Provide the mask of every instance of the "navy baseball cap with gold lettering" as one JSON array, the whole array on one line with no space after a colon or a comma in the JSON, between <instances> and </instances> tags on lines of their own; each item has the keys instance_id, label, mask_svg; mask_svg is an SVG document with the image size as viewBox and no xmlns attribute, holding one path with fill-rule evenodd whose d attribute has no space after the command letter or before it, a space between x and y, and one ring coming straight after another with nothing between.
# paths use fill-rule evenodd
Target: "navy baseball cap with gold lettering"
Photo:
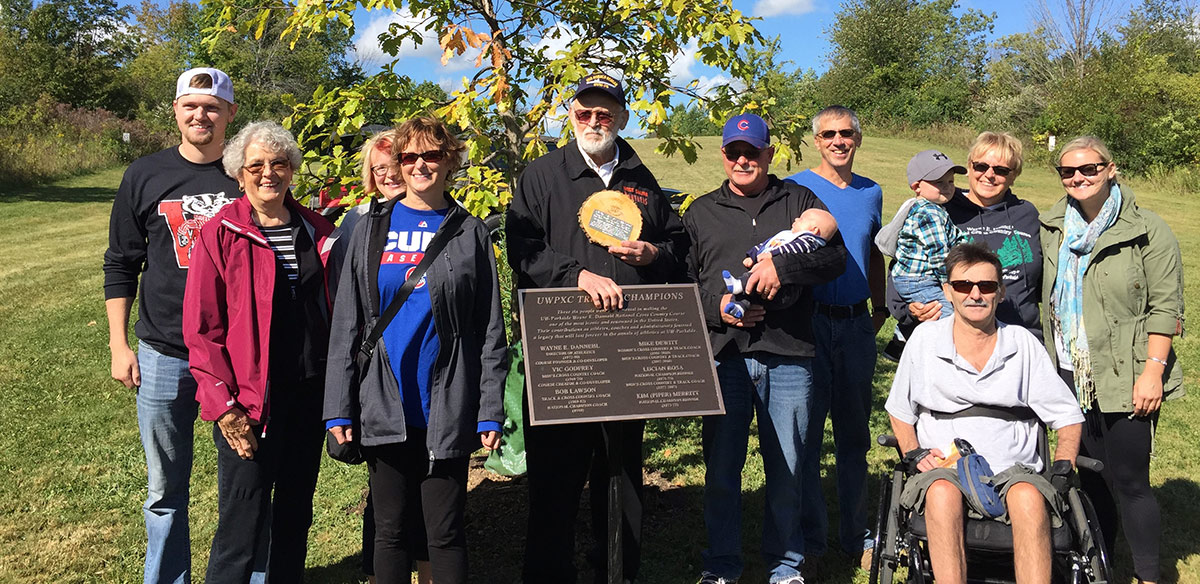
<instances>
[{"instance_id":1,"label":"navy baseball cap with gold lettering","mask_svg":"<svg viewBox=\"0 0 1200 584\"><path fill-rule=\"evenodd\" d=\"M621 82L609 75L601 72L596 72L587 75L579 82L575 94L575 98L587 91L600 91L611 97L623 106L627 105Z\"/></svg>"}]
</instances>

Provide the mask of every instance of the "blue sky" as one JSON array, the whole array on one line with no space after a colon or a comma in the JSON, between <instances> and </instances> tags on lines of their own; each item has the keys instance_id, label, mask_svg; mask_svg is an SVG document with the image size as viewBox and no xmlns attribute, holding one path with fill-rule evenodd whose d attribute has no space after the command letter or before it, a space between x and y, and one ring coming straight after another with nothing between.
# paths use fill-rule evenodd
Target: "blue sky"
<instances>
[{"instance_id":1,"label":"blue sky","mask_svg":"<svg viewBox=\"0 0 1200 584\"><path fill-rule=\"evenodd\" d=\"M762 17L755 25L767 37L781 37L783 58L802 68L813 68L819 73L827 68L828 43L825 31L835 18L840 2L833 0L734 0L735 7L747 14ZM457 88L462 75L473 68L474 57L452 59L447 66L442 66L436 39L430 37L422 48L403 52L397 71L419 80L429 80L449 88ZM996 13L993 39L1031 29L1032 11L1039 0L1012 0L1005 2L982 0L959 0L960 12L970 8ZM411 20L412 16L403 10L398 14L362 11L356 17L356 46L358 54L368 70L390 58L378 51L374 38L393 20ZM719 83L724 80L720 73L697 62L689 55L683 55L677 62L673 72L678 83L683 84L695 78L705 83ZM1114 15L1121 16L1127 12L1131 0L1111 0Z\"/></svg>"},{"instance_id":2,"label":"blue sky","mask_svg":"<svg viewBox=\"0 0 1200 584\"><path fill-rule=\"evenodd\" d=\"M781 40L782 58L803 69L813 69L820 73L828 67L828 43L825 31L835 18L842 0L734 0L734 6L742 12L762 18L754 24L767 37L779 36ZM436 35L430 33L420 48L407 48L402 51L396 71L420 81L429 80L449 90L460 88L462 76L473 73L475 55L469 54L451 59L447 65L442 65ZM379 51L377 37L393 21L415 22L406 8L395 13L380 11L368 12L361 9L355 16L356 30L354 55L364 66L364 71L373 72L392 58ZM992 39L1031 29L1033 10L1041 0L959 0L959 13L971 8L996 14ZM678 57L672 72L674 84L683 85L697 78L703 86L728 81L720 72L702 65L690 53ZM1141 0L1100 0L1109 4L1114 18L1121 18L1127 13L1131 4ZM121 5L139 5L141 0L118 0ZM1051 5L1063 0L1044 0Z\"/></svg>"}]
</instances>

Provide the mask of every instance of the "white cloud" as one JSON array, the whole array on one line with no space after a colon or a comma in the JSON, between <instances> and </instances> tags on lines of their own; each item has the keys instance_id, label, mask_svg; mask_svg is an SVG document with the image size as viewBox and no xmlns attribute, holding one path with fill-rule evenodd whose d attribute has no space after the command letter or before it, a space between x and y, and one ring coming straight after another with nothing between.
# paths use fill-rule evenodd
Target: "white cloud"
<instances>
[{"instance_id":1,"label":"white cloud","mask_svg":"<svg viewBox=\"0 0 1200 584\"><path fill-rule=\"evenodd\" d=\"M685 85L693 79L693 75L692 71L695 65L700 64L697 59L698 49L697 41L692 41L683 48L682 52L677 55L674 61L670 65L669 72L672 84L677 85Z\"/></svg>"},{"instance_id":2,"label":"white cloud","mask_svg":"<svg viewBox=\"0 0 1200 584\"><path fill-rule=\"evenodd\" d=\"M785 15L802 15L811 12L815 9L813 0L758 0L755 4L752 11L754 16L764 18Z\"/></svg>"},{"instance_id":3,"label":"white cloud","mask_svg":"<svg viewBox=\"0 0 1200 584\"><path fill-rule=\"evenodd\" d=\"M535 50L545 50L544 55L549 58L555 58L559 52L565 51L568 45L573 41L579 38L579 35L569 28L561 23L558 23L546 30L547 31L537 43L533 45Z\"/></svg>"},{"instance_id":4,"label":"white cloud","mask_svg":"<svg viewBox=\"0 0 1200 584\"><path fill-rule=\"evenodd\" d=\"M379 37L382 33L387 32L392 23L414 27L421 35L423 42L417 47L410 41L405 41L395 59L399 60L415 58L433 61L436 67L440 67L449 72L457 71L473 68L479 50L469 48L463 54L452 57L445 66L441 65L442 50L439 44L439 30L424 30L429 20L423 15L413 15L407 7L393 13L383 13L371 19L369 23L353 40L352 57L366 68L378 67L394 59L382 50Z\"/></svg>"},{"instance_id":5,"label":"white cloud","mask_svg":"<svg viewBox=\"0 0 1200 584\"><path fill-rule=\"evenodd\" d=\"M669 71L671 82L674 86L686 87L695 80L696 84L694 90L701 95L706 95L718 86L731 84L732 80L724 74L708 75L696 75L695 69L703 64L697 59L698 51L697 43L693 41L683 48L682 52L678 54L671 64ZM740 84L735 84L735 87L740 87Z\"/></svg>"}]
</instances>

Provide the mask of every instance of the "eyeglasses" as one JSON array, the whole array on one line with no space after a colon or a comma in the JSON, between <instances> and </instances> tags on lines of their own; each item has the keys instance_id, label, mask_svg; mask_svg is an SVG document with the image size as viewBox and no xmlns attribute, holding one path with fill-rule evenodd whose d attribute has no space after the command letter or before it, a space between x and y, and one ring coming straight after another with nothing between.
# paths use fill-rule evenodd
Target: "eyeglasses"
<instances>
[{"instance_id":1,"label":"eyeglasses","mask_svg":"<svg viewBox=\"0 0 1200 584\"><path fill-rule=\"evenodd\" d=\"M981 162L969 162L972 168L976 173L985 174L989 168L993 171L995 175L1003 177L1007 176L1013 172L1013 169L1006 166L996 165L991 165Z\"/></svg>"},{"instance_id":2,"label":"eyeglasses","mask_svg":"<svg viewBox=\"0 0 1200 584\"><path fill-rule=\"evenodd\" d=\"M576 110L573 114L575 119L579 122L585 124L591 124L594 117L597 124L604 126L611 126L614 120L614 116L608 112L600 110Z\"/></svg>"},{"instance_id":3,"label":"eyeglasses","mask_svg":"<svg viewBox=\"0 0 1200 584\"><path fill-rule=\"evenodd\" d=\"M373 176L377 178L382 178L386 176L389 172L395 170L395 165L387 164L373 166L370 170ZM415 162L415 157L413 161Z\"/></svg>"},{"instance_id":4,"label":"eyeglasses","mask_svg":"<svg viewBox=\"0 0 1200 584\"><path fill-rule=\"evenodd\" d=\"M999 287L999 282L992 280L987 280L975 282L968 280L954 280L949 282L949 284L955 292L962 294L969 294L976 285L982 294L991 294L996 292Z\"/></svg>"},{"instance_id":5,"label":"eyeglasses","mask_svg":"<svg viewBox=\"0 0 1200 584\"><path fill-rule=\"evenodd\" d=\"M762 154L763 150L751 147L739 148L735 147L731 148L727 148L721 149L726 159L731 162L736 162L743 156L748 160L757 160Z\"/></svg>"},{"instance_id":6,"label":"eyeglasses","mask_svg":"<svg viewBox=\"0 0 1200 584\"><path fill-rule=\"evenodd\" d=\"M1056 166L1055 168L1062 179L1069 179L1073 177L1077 171L1085 177L1094 177L1099 174L1101 170L1110 163L1101 162L1099 163L1092 163L1079 166Z\"/></svg>"},{"instance_id":7,"label":"eyeglasses","mask_svg":"<svg viewBox=\"0 0 1200 584\"><path fill-rule=\"evenodd\" d=\"M290 170L291 166L290 161L286 159L276 159L267 163L261 162L255 162L251 164L243 166L242 168L254 176L261 176L268 165L272 171L279 173L286 170Z\"/></svg>"},{"instance_id":8,"label":"eyeglasses","mask_svg":"<svg viewBox=\"0 0 1200 584\"><path fill-rule=\"evenodd\" d=\"M443 160L445 153L439 150L431 150L425 152L417 153L409 152L401 153L398 158L402 165L411 165L415 164L418 158L423 160L428 163L437 163Z\"/></svg>"},{"instance_id":9,"label":"eyeglasses","mask_svg":"<svg viewBox=\"0 0 1200 584\"><path fill-rule=\"evenodd\" d=\"M818 137L828 140L833 138L838 135L844 138L853 138L857 132L853 129L848 129L834 130L830 129L817 133Z\"/></svg>"}]
</instances>

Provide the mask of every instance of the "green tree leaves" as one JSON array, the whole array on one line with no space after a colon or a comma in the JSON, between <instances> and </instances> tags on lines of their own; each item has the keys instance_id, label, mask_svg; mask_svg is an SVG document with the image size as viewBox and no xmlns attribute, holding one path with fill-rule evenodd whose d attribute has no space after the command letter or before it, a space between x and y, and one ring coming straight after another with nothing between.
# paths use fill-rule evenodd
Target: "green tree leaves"
<instances>
[{"instance_id":1,"label":"green tree leaves","mask_svg":"<svg viewBox=\"0 0 1200 584\"><path fill-rule=\"evenodd\" d=\"M818 84L822 103L839 103L855 109L867 118L879 121L899 121L920 125L948 121L963 121L984 81L987 50L986 37L990 33L995 16L970 9L956 15L959 8L955 0L853 0L844 3L836 21L828 30L831 44L830 68Z\"/></svg>"},{"instance_id":2,"label":"green tree leaves","mask_svg":"<svg viewBox=\"0 0 1200 584\"><path fill-rule=\"evenodd\" d=\"M470 162L460 184L464 203L479 216L506 202L509 187L526 162L545 151L541 137L563 127L560 144L570 138L564 108L580 77L598 69L622 76L629 94L630 110L649 133L664 140L661 152L682 152L688 161L696 160L690 128L671 128L672 112L696 109L715 121L752 108L780 125L782 120L804 120L805 112L773 111L770 99L745 93L761 73L748 56L765 44L749 17L734 9L730 0L553 0L532 2L517 0L410 0L402 8L419 18L393 26L380 37L383 49L395 58L403 47L419 44L428 32L436 33L445 60L469 58L472 65L461 85L437 104L415 98L386 112L393 117L364 117L369 122L392 124L425 107L459 130L467 143ZM221 39L231 25L244 32L254 16L239 18L238 14L286 13L286 23L279 34L291 43L308 35L339 29L353 35L353 26L345 21L358 8L397 11L401 5L391 0L377 0L277 3L226 0L218 5L222 17L209 30L211 40ZM330 128L351 129L361 124L343 122L348 112L327 108L327 96L314 95L308 104L298 104L290 123L304 142L329 139ZM384 99L402 100L414 97L411 81L386 75L329 90L343 100L353 91L365 105ZM730 83L703 91L686 80L678 87L671 75L673 61L691 49L703 63L730 73ZM313 148L312 166L339 172L349 168L319 148Z\"/></svg>"}]
</instances>

